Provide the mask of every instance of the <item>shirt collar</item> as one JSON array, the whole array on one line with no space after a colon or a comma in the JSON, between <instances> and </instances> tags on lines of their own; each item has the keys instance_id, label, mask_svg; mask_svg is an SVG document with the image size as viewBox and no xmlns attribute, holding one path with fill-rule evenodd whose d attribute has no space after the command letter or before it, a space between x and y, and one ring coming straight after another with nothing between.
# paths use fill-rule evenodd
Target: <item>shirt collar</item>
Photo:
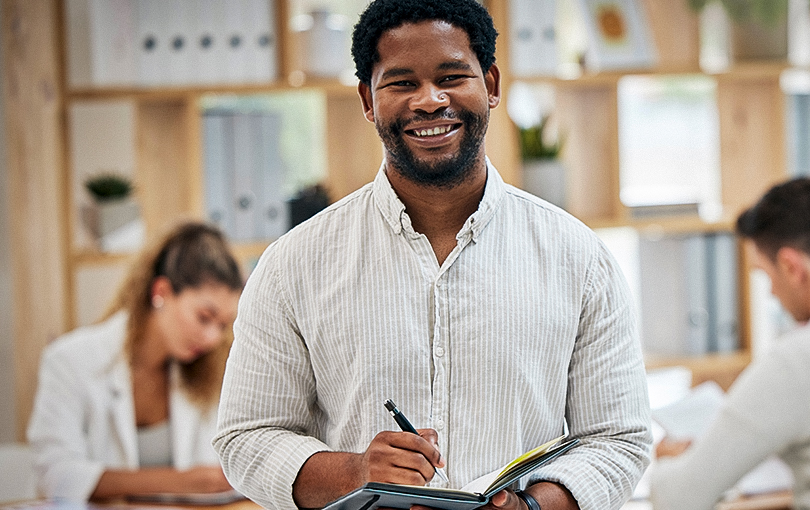
<instances>
[{"instance_id":1,"label":"shirt collar","mask_svg":"<svg viewBox=\"0 0 810 510\"><path fill-rule=\"evenodd\" d=\"M487 181L482 199L477 210L467 220L457 235L457 240L466 236L471 236L473 241L477 240L483 230L492 218L505 193L505 183L487 156L486 160L487 170ZM405 206L399 199L392 187L385 173L385 161L383 161L373 183L373 192L375 201L385 220L396 234L413 231L410 220L405 211Z\"/></svg>"}]
</instances>

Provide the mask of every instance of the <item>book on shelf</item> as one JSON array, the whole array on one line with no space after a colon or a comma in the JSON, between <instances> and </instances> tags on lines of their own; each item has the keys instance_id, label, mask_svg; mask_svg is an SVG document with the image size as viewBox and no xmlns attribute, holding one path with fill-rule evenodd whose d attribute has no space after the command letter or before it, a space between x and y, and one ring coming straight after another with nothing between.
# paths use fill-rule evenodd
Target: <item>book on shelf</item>
<instances>
[{"instance_id":1,"label":"book on shelf","mask_svg":"<svg viewBox=\"0 0 810 510\"><path fill-rule=\"evenodd\" d=\"M492 496L502 490L510 487L522 477L562 455L578 444L580 439L565 439L564 435L519 456L501 468L476 479L459 490L442 488L370 482L359 488L328 504L323 510L373 510L378 508L407 509L414 505L420 505L447 510L471 510L487 504Z\"/></svg>"}]
</instances>

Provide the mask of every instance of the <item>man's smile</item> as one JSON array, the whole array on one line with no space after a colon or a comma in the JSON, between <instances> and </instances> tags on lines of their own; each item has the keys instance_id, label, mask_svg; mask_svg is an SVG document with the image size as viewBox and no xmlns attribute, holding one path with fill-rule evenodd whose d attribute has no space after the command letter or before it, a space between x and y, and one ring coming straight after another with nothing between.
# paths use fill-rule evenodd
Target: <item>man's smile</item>
<instances>
[{"instance_id":1,"label":"man's smile","mask_svg":"<svg viewBox=\"0 0 810 510\"><path fill-rule=\"evenodd\" d=\"M421 138L424 137L436 136L445 134L451 131L457 130L460 126L460 124L446 124L446 125L424 128L418 128L405 131L407 134Z\"/></svg>"}]
</instances>

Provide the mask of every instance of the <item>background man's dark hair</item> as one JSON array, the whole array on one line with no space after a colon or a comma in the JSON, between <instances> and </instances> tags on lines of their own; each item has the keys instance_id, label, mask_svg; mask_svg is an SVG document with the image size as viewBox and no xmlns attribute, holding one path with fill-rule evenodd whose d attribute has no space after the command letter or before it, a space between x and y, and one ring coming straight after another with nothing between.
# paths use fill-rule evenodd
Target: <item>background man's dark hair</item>
<instances>
[{"instance_id":1,"label":"background man's dark hair","mask_svg":"<svg viewBox=\"0 0 810 510\"><path fill-rule=\"evenodd\" d=\"M740 236L753 240L759 250L774 260L780 248L789 247L800 250L810 255L810 178L797 178L772 187L755 205L741 214L736 222L736 230Z\"/></svg>"},{"instance_id":2,"label":"background man's dark hair","mask_svg":"<svg viewBox=\"0 0 810 510\"><path fill-rule=\"evenodd\" d=\"M426 20L442 20L462 29L468 34L472 49L476 54L482 70L486 73L495 61L495 42L498 35L491 18L485 8L474 0L376 0L370 4L360 17L354 28L351 49L356 68L356 75L361 82L370 85L373 64L379 61L377 46L379 39L384 32L407 23L414 23Z\"/></svg>"}]
</instances>

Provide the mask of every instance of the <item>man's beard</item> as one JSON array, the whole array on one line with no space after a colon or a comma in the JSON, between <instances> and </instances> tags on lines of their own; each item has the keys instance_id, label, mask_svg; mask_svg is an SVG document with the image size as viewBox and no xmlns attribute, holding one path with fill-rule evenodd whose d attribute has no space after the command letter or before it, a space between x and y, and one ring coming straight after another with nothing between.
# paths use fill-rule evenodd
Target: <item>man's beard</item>
<instances>
[{"instance_id":1,"label":"man's beard","mask_svg":"<svg viewBox=\"0 0 810 510\"><path fill-rule=\"evenodd\" d=\"M386 149L389 164L405 178L419 184L441 188L451 188L463 182L471 176L478 161L480 149L483 143L488 123L489 111L484 115L478 115L468 110L462 110L457 115L447 111L432 115L418 114L407 120L398 119L386 125L376 124L377 131ZM405 142L403 126L411 122L424 122L437 120L461 121L465 130L458 152L431 163L417 159Z\"/></svg>"}]
</instances>

